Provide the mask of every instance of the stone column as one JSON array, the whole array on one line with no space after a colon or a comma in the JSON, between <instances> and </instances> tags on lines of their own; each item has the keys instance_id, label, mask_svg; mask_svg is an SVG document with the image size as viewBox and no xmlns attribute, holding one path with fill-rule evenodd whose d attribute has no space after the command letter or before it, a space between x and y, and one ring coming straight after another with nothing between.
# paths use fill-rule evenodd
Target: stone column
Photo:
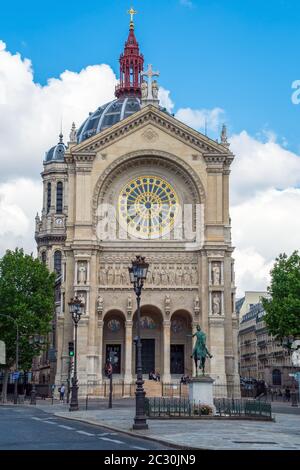
<instances>
[{"instance_id":1,"label":"stone column","mask_svg":"<svg viewBox=\"0 0 300 470\"><path fill-rule=\"evenodd\" d=\"M163 358L163 379L162 377L163 382L167 383L171 383L170 364L170 322L171 321L167 320L163 322L163 349L164 353Z\"/></svg>"},{"instance_id":2,"label":"stone column","mask_svg":"<svg viewBox=\"0 0 300 470\"><path fill-rule=\"evenodd\" d=\"M132 383L132 343L133 345L132 336L133 322L131 321L126 321L125 326L125 369L124 382L128 384Z\"/></svg>"}]
</instances>

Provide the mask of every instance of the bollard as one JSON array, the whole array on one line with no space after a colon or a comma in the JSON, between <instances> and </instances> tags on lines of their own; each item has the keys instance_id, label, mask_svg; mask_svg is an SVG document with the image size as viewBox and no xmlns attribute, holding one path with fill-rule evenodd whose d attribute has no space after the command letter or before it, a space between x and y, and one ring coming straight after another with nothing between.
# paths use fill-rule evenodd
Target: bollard
<instances>
[{"instance_id":1,"label":"bollard","mask_svg":"<svg viewBox=\"0 0 300 470\"><path fill-rule=\"evenodd\" d=\"M34 386L31 392L30 404L32 405L36 405L36 391Z\"/></svg>"}]
</instances>

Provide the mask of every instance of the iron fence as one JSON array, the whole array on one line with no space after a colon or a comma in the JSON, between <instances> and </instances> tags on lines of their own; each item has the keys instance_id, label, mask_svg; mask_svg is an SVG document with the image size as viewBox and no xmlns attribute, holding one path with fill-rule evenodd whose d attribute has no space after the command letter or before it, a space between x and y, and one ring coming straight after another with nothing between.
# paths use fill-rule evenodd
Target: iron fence
<instances>
[{"instance_id":1,"label":"iron fence","mask_svg":"<svg viewBox=\"0 0 300 470\"><path fill-rule=\"evenodd\" d=\"M186 398L171 398L167 397L155 398L146 398L146 415L150 418L178 418L183 417L198 418L210 416L227 418L231 419L240 418L246 418L266 420L272 420L272 411L271 404L252 401L237 399L214 399L215 410L211 407L209 405L193 402Z\"/></svg>"}]
</instances>

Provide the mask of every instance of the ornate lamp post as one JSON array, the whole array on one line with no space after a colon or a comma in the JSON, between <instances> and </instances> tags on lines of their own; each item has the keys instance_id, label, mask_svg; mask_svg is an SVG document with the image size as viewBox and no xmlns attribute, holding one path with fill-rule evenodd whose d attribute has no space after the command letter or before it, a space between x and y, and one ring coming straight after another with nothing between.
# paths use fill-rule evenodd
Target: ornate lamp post
<instances>
[{"instance_id":1,"label":"ornate lamp post","mask_svg":"<svg viewBox=\"0 0 300 470\"><path fill-rule=\"evenodd\" d=\"M70 309L70 313L71 313L75 328L75 340L74 363L74 375L72 379L71 400L70 404L69 411L76 411L79 409L78 400L78 391L77 368L77 332L78 324L81 318L83 305L78 297L75 297L75 299L72 298L68 304Z\"/></svg>"},{"instance_id":2,"label":"ornate lamp post","mask_svg":"<svg viewBox=\"0 0 300 470\"><path fill-rule=\"evenodd\" d=\"M140 256L136 256L136 259L132 261L132 266L128 267L130 280L134 287L134 291L136 295L137 303L137 338L136 342L137 358L136 402L136 414L134 420L133 429L148 429L145 413L145 392L143 388L144 383L142 373L142 346L140 334L140 302L142 289L147 276L149 264L145 262L145 258Z\"/></svg>"}]
</instances>

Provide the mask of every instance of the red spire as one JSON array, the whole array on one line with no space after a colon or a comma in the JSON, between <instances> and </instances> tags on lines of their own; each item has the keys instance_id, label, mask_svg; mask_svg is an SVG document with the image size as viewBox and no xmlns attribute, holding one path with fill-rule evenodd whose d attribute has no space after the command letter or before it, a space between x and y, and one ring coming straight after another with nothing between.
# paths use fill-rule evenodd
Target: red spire
<instances>
[{"instance_id":1,"label":"red spire","mask_svg":"<svg viewBox=\"0 0 300 470\"><path fill-rule=\"evenodd\" d=\"M134 24L132 19L130 25L129 35L125 44L124 53L121 54L119 62L120 62L120 84L116 88L115 94L118 98L125 95L134 95L141 98L141 87L142 79L141 72L143 71L144 59L143 55L139 52L139 46L134 33Z\"/></svg>"}]
</instances>

